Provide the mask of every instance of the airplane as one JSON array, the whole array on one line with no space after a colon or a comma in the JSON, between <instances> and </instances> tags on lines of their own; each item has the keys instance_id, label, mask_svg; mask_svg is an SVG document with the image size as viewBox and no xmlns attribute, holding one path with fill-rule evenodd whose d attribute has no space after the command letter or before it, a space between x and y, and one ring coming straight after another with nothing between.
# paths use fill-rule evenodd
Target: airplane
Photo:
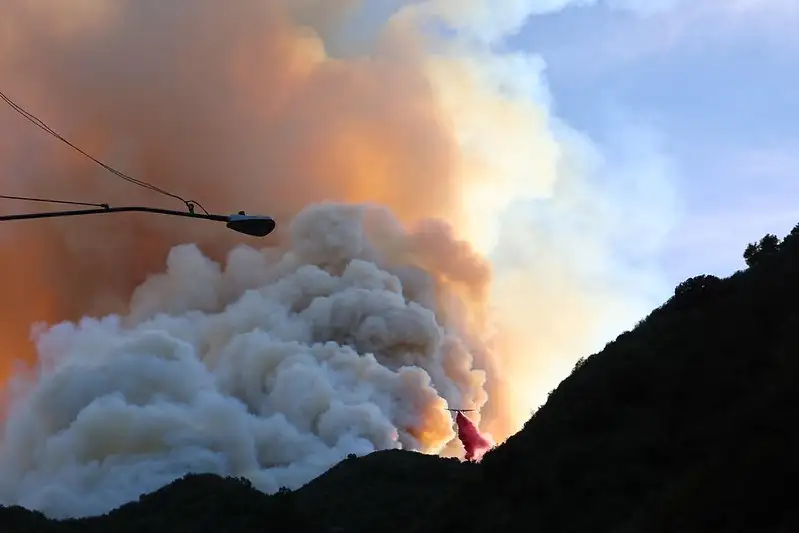
<instances>
[{"instance_id":1,"label":"airplane","mask_svg":"<svg viewBox=\"0 0 799 533\"><path fill-rule=\"evenodd\" d=\"M453 409L447 408L446 410L453 412L472 412L477 410L475 409Z\"/></svg>"}]
</instances>

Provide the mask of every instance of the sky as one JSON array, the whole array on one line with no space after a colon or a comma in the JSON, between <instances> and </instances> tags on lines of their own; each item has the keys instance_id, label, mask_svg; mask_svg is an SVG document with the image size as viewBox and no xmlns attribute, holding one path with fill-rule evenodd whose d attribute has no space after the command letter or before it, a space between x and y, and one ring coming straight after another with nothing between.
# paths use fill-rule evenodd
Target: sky
<instances>
[{"instance_id":1,"label":"sky","mask_svg":"<svg viewBox=\"0 0 799 533\"><path fill-rule=\"evenodd\" d=\"M599 143L612 137L622 123L640 132L632 137L651 139L648 143L667 164L679 211L666 237L659 259L671 283L699 274L728 275L745 266L741 256L746 244L772 232L783 237L799 220L799 92L799 39L794 29L799 23L799 3L795 0L759 0L644 3L648 11L637 9L634 1L619 1L569 8L529 19L520 32L505 44L511 49L533 51L545 61L548 85L558 116Z\"/></svg>"}]
</instances>

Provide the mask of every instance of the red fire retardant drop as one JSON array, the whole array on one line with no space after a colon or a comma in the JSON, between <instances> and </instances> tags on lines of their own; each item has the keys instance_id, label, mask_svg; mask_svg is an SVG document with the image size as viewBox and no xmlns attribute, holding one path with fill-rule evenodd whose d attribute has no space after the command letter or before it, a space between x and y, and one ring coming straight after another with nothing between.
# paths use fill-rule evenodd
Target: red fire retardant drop
<instances>
[{"instance_id":1,"label":"red fire retardant drop","mask_svg":"<svg viewBox=\"0 0 799 533\"><path fill-rule=\"evenodd\" d=\"M479 461L487 450L491 448L491 443L482 435L474 424L460 412L457 412L455 420L458 427L458 438L462 443L466 452L465 459L471 461Z\"/></svg>"}]
</instances>

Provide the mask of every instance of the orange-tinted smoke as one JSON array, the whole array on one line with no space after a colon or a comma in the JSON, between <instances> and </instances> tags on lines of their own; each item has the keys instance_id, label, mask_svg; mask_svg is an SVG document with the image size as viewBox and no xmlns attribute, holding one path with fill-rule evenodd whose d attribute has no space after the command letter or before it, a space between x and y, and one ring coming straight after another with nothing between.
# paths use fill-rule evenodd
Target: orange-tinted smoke
<instances>
[{"instance_id":1,"label":"orange-tinted smoke","mask_svg":"<svg viewBox=\"0 0 799 533\"><path fill-rule=\"evenodd\" d=\"M457 190L453 170L454 140L440 116L421 67L410 51L400 59L329 59L313 26L328 32L353 1L175 0L5 0L0 25L0 89L62 134L97 157L127 173L204 204L210 211L264 213L283 223L305 205L322 199L378 202L391 207L404 222L451 212ZM147 215L104 215L100 216L0 224L0 333L3 339L0 373L8 373L12 358L33 356L28 340L31 323L124 311L131 292L150 273L162 270L167 251L175 244L192 241L216 258L236 242L249 241L211 223ZM52 139L6 107L0 107L0 193L120 204L144 204L181 208L180 204L121 181ZM0 200L1 213L29 211L43 207Z\"/></svg>"}]
</instances>

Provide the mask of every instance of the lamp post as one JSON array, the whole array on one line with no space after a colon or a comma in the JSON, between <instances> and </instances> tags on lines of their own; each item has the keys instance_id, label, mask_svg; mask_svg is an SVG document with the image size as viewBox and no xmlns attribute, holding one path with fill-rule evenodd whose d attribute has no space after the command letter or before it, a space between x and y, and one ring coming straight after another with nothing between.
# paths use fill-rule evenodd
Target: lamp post
<instances>
[{"instance_id":1,"label":"lamp post","mask_svg":"<svg viewBox=\"0 0 799 533\"><path fill-rule=\"evenodd\" d=\"M129 212L141 212L208 220L226 223L227 228L237 232L256 237L263 237L272 233L276 226L275 220L267 216L247 215L243 211L236 214L228 215L188 212L140 206L130 206L116 207L104 206L99 208L74 210L30 213L11 215L0 215L0 222L7 221L76 216Z\"/></svg>"}]
</instances>

